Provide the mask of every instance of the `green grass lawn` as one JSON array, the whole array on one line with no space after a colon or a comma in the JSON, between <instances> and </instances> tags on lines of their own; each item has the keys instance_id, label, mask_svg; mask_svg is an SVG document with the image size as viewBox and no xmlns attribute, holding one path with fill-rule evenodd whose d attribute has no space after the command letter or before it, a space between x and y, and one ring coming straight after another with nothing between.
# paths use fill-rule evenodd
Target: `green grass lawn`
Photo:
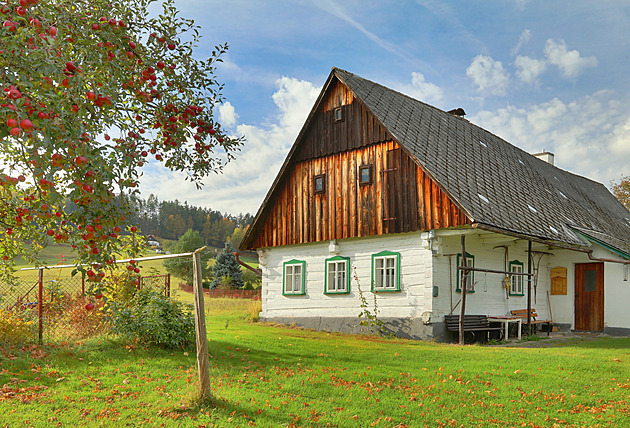
<instances>
[{"instance_id":1,"label":"green grass lawn","mask_svg":"<svg viewBox=\"0 0 630 428\"><path fill-rule=\"evenodd\" d=\"M206 299L213 404L195 404L196 363L194 350L169 351L137 348L107 337L96 338L77 345L59 344L52 346L2 349L0 364L0 426L73 426L260 427L344 427L531 426L535 427L572 426L630 427L630 339L608 338L585 342L575 341L556 347L528 349L454 345L319 332L247 322L249 315L257 310L258 302L233 299ZM192 301L190 294L178 293L181 300Z\"/></svg>"}]
</instances>

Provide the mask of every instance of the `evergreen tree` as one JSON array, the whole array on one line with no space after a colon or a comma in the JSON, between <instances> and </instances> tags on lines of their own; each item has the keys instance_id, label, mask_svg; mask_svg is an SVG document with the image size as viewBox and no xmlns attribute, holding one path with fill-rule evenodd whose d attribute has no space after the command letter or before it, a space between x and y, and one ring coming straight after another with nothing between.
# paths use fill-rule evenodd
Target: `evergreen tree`
<instances>
[{"instance_id":1,"label":"evergreen tree","mask_svg":"<svg viewBox=\"0 0 630 428\"><path fill-rule=\"evenodd\" d=\"M224 248L216 258L213 270L213 275L214 279L209 288L216 288L229 278L231 281L231 288L239 289L243 288L244 284L242 277L241 267L237 261L233 253L235 250L231 242L227 241Z\"/></svg>"}]
</instances>

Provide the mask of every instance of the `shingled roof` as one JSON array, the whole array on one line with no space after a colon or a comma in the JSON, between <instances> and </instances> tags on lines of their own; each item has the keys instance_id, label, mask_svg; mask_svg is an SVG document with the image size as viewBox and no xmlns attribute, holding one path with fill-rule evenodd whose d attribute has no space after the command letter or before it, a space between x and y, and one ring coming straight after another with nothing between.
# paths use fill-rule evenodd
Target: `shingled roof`
<instances>
[{"instance_id":1,"label":"shingled roof","mask_svg":"<svg viewBox=\"0 0 630 428\"><path fill-rule=\"evenodd\" d=\"M600 244L611 247L626 255L630 254L630 212L601 184L558 168L527 153L495 135L470 122L344 70L334 68L328 81L336 77L350 89L391 133L399 144L442 188L468 215L473 222L497 228L507 232L582 247L587 245L580 235L585 236Z\"/></svg>"}]
</instances>

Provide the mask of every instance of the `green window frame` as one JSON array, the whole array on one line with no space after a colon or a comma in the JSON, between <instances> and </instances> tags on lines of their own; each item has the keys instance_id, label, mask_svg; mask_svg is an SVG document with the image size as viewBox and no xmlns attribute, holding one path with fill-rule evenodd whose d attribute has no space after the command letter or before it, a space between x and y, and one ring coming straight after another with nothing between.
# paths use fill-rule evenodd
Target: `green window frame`
<instances>
[{"instance_id":1,"label":"green window frame","mask_svg":"<svg viewBox=\"0 0 630 428\"><path fill-rule=\"evenodd\" d=\"M372 273L371 292L396 292L400 291L400 252L383 251L372 255Z\"/></svg>"},{"instance_id":2,"label":"green window frame","mask_svg":"<svg viewBox=\"0 0 630 428\"><path fill-rule=\"evenodd\" d=\"M305 273L306 262L302 260L296 260L295 259L283 263L283 290L282 288L283 295L305 295L305 281L306 271Z\"/></svg>"},{"instance_id":3,"label":"green window frame","mask_svg":"<svg viewBox=\"0 0 630 428\"><path fill-rule=\"evenodd\" d=\"M513 275L510 279L510 284L509 296L524 296L523 281L524 277L521 275ZM514 260L509 262L509 272L523 273L524 264L518 260Z\"/></svg>"},{"instance_id":4,"label":"green window frame","mask_svg":"<svg viewBox=\"0 0 630 428\"><path fill-rule=\"evenodd\" d=\"M324 294L346 294L350 292L350 258L348 257L334 256L336 257L329 258L325 260L325 275Z\"/></svg>"},{"instance_id":5,"label":"green window frame","mask_svg":"<svg viewBox=\"0 0 630 428\"><path fill-rule=\"evenodd\" d=\"M461 292L461 286L463 274L462 270L457 269L456 292ZM467 267L475 267L474 259L475 261L475 256L467 252L466 253L466 261ZM467 293L473 293L475 292L473 284L474 284L474 271L470 271L469 276L469 284L471 284L468 289ZM457 253L457 267L459 268L461 265L461 253Z\"/></svg>"}]
</instances>

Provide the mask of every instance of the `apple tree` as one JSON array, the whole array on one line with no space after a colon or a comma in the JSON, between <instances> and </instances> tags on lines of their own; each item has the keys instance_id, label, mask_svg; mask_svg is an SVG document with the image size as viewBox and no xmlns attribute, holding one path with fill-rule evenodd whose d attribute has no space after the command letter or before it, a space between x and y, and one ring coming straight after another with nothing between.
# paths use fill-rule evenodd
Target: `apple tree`
<instances>
[{"instance_id":1,"label":"apple tree","mask_svg":"<svg viewBox=\"0 0 630 428\"><path fill-rule=\"evenodd\" d=\"M128 254L138 250L133 238L138 229L129 222L127 195L135 193L144 167L150 164L161 164L170 170L184 172L187 178L199 185L204 176L219 171L242 145L241 138L230 138L213 116L213 108L222 101L222 85L216 80L215 67L228 45L218 45L203 61L192 56L200 42L198 28L192 20L182 18L171 0L155 4L150 0L3 0L0 6L0 189L0 277L8 278L13 270L12 260L17 254L36 262L37 251L47 242L68 243L75 247L81 262L94 265L87 273L96 282L125 246Z\"/></svg>"}]
</instances>

